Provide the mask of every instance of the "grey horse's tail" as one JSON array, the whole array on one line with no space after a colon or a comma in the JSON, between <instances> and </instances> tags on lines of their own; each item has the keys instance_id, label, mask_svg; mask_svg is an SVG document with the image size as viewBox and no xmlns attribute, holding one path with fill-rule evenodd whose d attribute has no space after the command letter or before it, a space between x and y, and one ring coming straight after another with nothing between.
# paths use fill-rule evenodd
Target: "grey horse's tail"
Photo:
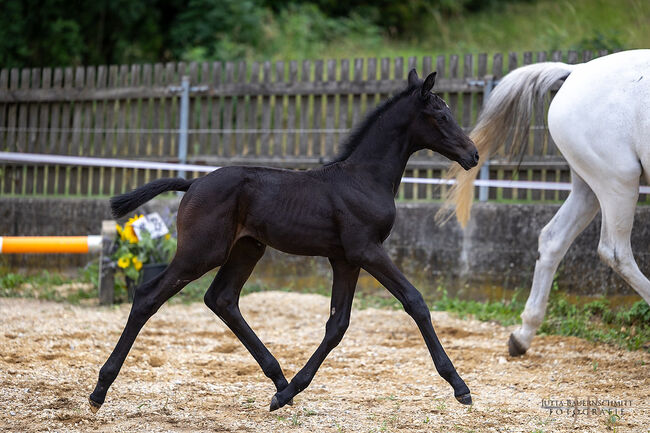
<instances>
[{"instance_id":1,"label":"grey horse's tail","mask_svg":"<svg viewBox=\"0 0 650 433\"><path fill-rule=\"evenodd\" d=\"M538 107L547 96L550 89L559 80L567 78L576 66L558 62L546 62L521 67L504 76L492 92L478 119L477 124L470 135L480 154L480 164L469 171L462 170L458 165L454 165L448 174L449 178L456 178L456 182L446 194L445 203L436 216L438 221L447 221L454 213L463 228L469 220L474 191L473 185L483 162L487 161L494 152L506 143L512 143L508 150L508 157L523 155L525 138L529 131L534 107Z\"/></svg>"}]
</instances>

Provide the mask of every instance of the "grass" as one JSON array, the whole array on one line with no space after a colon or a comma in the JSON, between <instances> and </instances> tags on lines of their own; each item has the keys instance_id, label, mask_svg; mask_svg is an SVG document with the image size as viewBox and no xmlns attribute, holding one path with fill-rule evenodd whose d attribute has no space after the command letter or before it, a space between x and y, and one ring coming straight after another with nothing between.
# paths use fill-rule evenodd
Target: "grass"
<instances>
[{"instance_id":1,"label":"grass","mask_svg":"<svg viewBox=\"0 0 650 433\"><path fill-rule=\"evenodd\" d=\"M265 30L269 43L257 49L248 50L246 56L251 60L269 59L278 60L325 58L386 57L402 57L447 54L480 53L563 50L586 50L643 48L650 46L650 3L645 0L540 0L507 3L477 12L446 18L435 12L431 12L427 25L418 30L415 37L400 40L388 37L364 17L356 16L341 28L342 22L337 24L336 37L332 37L332 31L318 25L324 18L315 17L308 11L299 9L270 23ZM187 60L203 60L198 56Z\"/></svg>"},{"instance_id":2,"label":"grass","mask_svg":"<svg viewBox=\"0 0 650 433\"><path fill-rule=\"evenodd\" d=\"M650 352L650 306L643 301L638 301L629 308L614 310L605 297L580 305L571 302L554 282L545 319L537 333L541 335L553 335L574 336L591 341L610 344L630 350L643 349ZM97 264L92 264L81 270L76 277L65 277L45 271L38 274L28 276L20 273L0 272L0 297L28 297L76 304L83 300L96 297ZM520 315L525 305L525 294L518 290L509 298L483 302L450 297L445 289L440 288L426 301L434 311L447 311L461 318L470 318L497 323L506 326L520 323ZM359 309L375 308L402 309L401 305L385 291L359 290L355 298L355 307ZM201 301L215 274L211 272L189 285L169 302L175 303L188 303ZM329 296L330 288L317 287L291 290ZM268 290L264 285L249 284L244 287L242 295ZM599 365L593 364L593 370L597 369Z\"/></svg>"}]
</instances>

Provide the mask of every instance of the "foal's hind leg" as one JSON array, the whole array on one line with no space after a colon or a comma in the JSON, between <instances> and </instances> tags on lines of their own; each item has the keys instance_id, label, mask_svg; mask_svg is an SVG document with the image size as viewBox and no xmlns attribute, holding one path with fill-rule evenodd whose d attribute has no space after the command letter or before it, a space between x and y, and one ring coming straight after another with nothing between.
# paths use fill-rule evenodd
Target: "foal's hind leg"
<instances>
[{"instance_id":1,"label":"foal's hind leg","mask_svg":"<svg viewBox=\"0 0 650 433\"><path fill-rule=\"evenodd\" d=\"M271 402L270 411L278 409L291 401L293 397L306 388L312 380L321 364L332 349L338 345L348 327L352 303L360 268L343 261L330 260L333 270L333 280L330 316L327 322L325 335L321 343L304 367L297 373L288 386L274 395Z\"/></svg>"},{"instance_id":2,"label":"foal's hind leg","mask_svg":"<svg viewBox=\"0 0 650 433\"><path fill-rule=\"evenodd\" d=\"M518 356L524 354L529 347L536 333L544 318L553 277L560 262L575 239L586 227L594 217L598 210L598 200L589 186L578 176L572 171L572 189L568 198L548 224L542 230L539 237L538 258L536 262L531 291L522 316L522 326L512 333L509 340L509 352L511 356Z\"/></svg>"},{"instance_id":3,"label":"foal's hind leg","mask_svg":"<svg viewBox=\"0 0 650 433\"><path fill-rule=\"evenodd\" d=\"M208 270L219 265L219 262L213 262L214 266L208 267L195 267L190 260L181 259L178 254L172 262L159 276L140 286L136 290L130 314L125 327L117 344L106 362L100 371L98 381L94 390L89 399L91 409L95 413L104 402L107 391L117 376L128 353L138 334L147 321L160 307L167 300L182 289L187 284L200 276Z\"/></svg>"},{"instance_id":4,"label":"foal's hind leg","mask_svg":"<svg viewBox=\"0 0 650 433\"><path fill-rule=\"evenodd\" d=\"M278 362L260 340L242 316L238 305L240 293L244 284L249 277L258 261L263 256L266 246L248 236L237 241L233 247L227 261L221 268L204 297L204 301L209 308L222 319L248 350L261 367L265 375L271 379L279 392L287 387L288 383Z\"/></svg>"}]
</instances>

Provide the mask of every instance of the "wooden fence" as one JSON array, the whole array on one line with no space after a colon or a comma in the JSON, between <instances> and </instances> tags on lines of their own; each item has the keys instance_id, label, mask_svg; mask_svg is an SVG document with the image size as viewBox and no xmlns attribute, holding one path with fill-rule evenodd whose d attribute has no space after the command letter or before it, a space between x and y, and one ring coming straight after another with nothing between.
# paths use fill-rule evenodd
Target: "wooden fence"
<instances>
[{"instance_id":1,"label":"wooden fence","mask_svg":"<svg viewBox=\"0 0 650 433\"><path fill-rule=\"evenodd\" d=\"M438 77L435 89L448 103L460 124L469 131L482 104L486 81L498 79L517 66L548 60L576 63L607 53L553 52L463 55L414 58L295 61L270 63L220 62L125 65L9 70L0 70L0 150L4 151L178 162L179 88L182 76L188 75L191 83L187 162L222 166L238 164L263 165L303 169L317 166L336 153L340 141L367 110L404 87L407 71L416 66L421 77L436 69ZM0 195L105 196L119 193L158 177L175 174L158 170L42 165L0 164ZM569 181L567 165L548 136L544 123L544 107L538 107L524 160L519 167L497 155L490 164L490 178L553 181ZM410 160L406 175L417 177L442 177L449 161L429 151L421 151ZM490 199L557 200L566 197L567 192L490 189ZM437 199L440 195L439 186L403 184L399 194L403 199Z\"/></svg>"}]
</instances>

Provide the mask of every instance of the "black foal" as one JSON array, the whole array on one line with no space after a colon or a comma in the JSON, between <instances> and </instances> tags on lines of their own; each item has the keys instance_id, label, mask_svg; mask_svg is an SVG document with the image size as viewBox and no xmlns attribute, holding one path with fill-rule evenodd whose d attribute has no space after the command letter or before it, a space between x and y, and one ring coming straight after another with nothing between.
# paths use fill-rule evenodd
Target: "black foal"
<instances>
[{"instance_id":1,"label":"black foal","mask_svg":"<svg viewBox=\"0 0 650 433\"><path fill-rule=\"evenodd\" d=\"M189 283L213 268L221 267L205 296L206 305L225 322L249 351L275 385L278 392L272 398L270 409L275 410L291 402L292 398L307 387L327 355L341 340L348 326L354 293L360 267L370 273L398 299L420 329L438 372L453 387L456 398L463 404L471 404L470 391L458 374L439 342L431 322L430 313L421 295L393 263L381 245L391 231L395 215L394 198L410 154L421 149L431 149L457 162L467 170L478 163L478 154L474 145L453 119L451 111L443 100L431 92L435 79L435 72L422 81L413 69L409 74L407 88L374 110L348 139L341 154L320 169L297 171L255 167L226 167L196 179L160 179L111 200L114 216L121 217L164 191L187 191L181 202L177 215L178 249L171 263L159 276L137 288L127 324L115 348L100 372L96 388L90 396L91 407L95 412L104 402L107 391L115 379L139 331L163 303ZM240 291L267 246L289 253L328 257L333 269L331 309L324 339L302 370L288 383L279 364L242 317L238 305Z\"/></svg>"}]
</instances>

